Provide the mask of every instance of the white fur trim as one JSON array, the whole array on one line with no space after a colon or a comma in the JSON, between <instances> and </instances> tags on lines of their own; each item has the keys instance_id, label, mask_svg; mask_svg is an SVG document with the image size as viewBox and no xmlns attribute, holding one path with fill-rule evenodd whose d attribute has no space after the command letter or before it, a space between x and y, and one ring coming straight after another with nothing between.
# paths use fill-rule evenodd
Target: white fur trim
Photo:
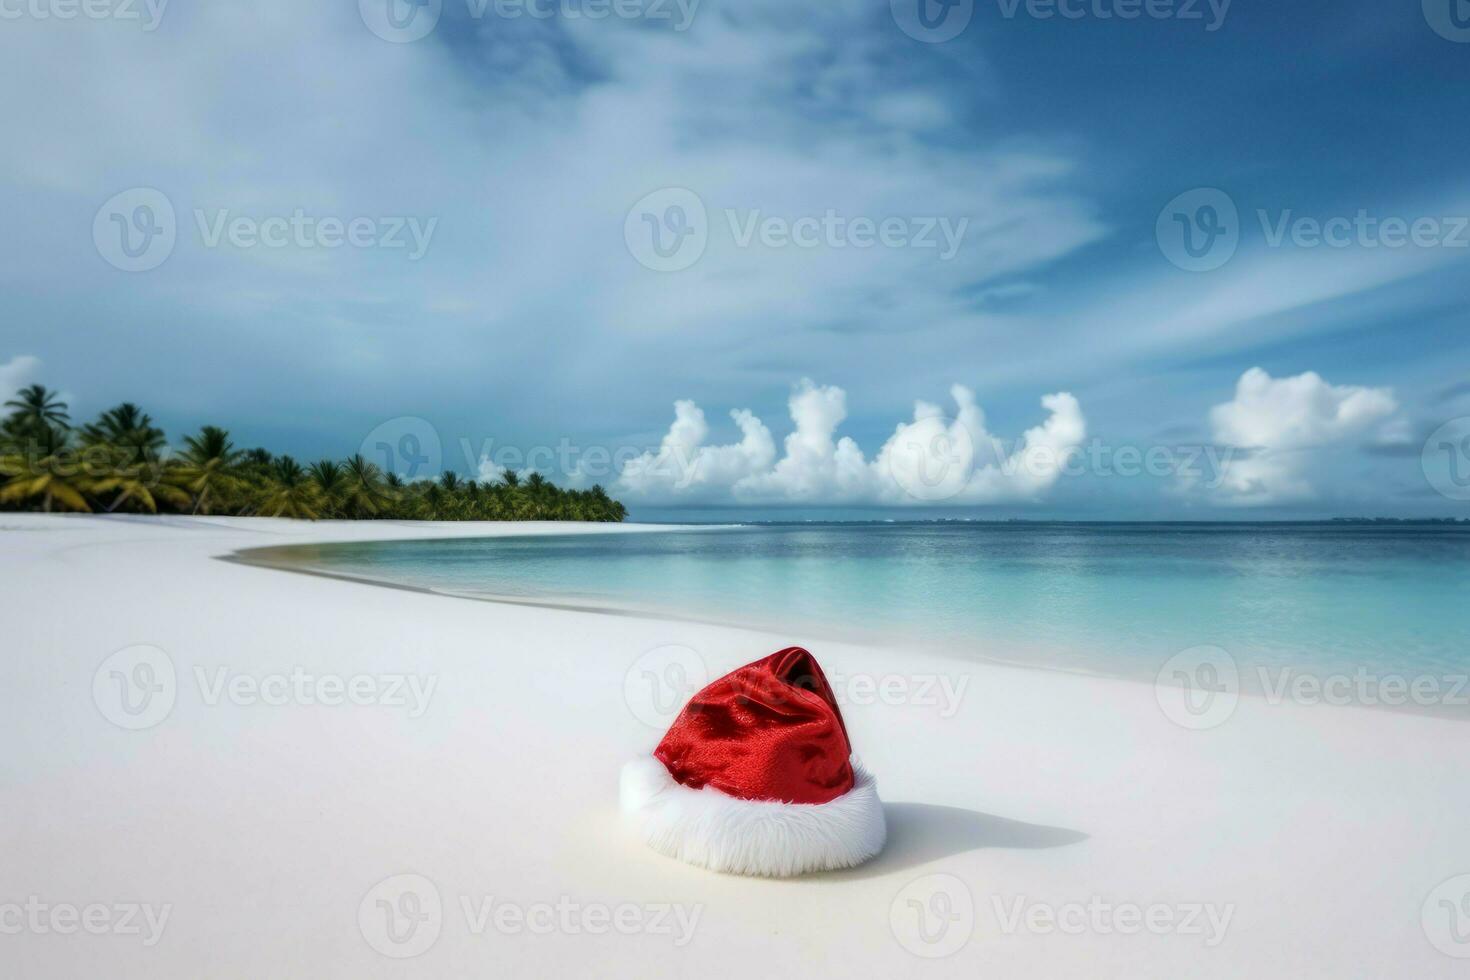
<instances>
[{"instance_id":1,"label":"white fur trim","mask_svg":"<svg viewBox=\"0 0 1470 980\"><path fill-rule=\"evenodd\" d=\"M737 799L708 786L698 791L678 783L659 760L649 755L626 763L620 777L620 806L647 845L668 856L719 872L777 877L856 866L878 854L886 840L886 825L874 778L855 763L853 789L824 805Z\"/></svg>"}]
</instances>

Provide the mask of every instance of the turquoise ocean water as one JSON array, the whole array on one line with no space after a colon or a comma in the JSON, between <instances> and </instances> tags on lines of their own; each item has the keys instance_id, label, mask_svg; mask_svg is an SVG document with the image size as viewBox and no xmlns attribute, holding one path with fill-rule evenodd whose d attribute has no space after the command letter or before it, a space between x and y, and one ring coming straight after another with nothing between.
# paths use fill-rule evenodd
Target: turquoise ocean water
<instances>
[{"instance_id":1,"label":"turquoise ocean water","mask_svg":"<svg viewBox=\"0 0 1470 980\"><path fill-rule=\"evenodd\" d=\"M614 606L771 630L929 648L983 658L1125 676L1151 677L1165 659L1190 646L1222 646L1242 663L1327 672L1369 670L1445 676L1470 671L1470 527L1332 524L883 523L774 525L632 534L365 543L272 549L270 562L452 593Z\"/></svg>"}]
</instances>

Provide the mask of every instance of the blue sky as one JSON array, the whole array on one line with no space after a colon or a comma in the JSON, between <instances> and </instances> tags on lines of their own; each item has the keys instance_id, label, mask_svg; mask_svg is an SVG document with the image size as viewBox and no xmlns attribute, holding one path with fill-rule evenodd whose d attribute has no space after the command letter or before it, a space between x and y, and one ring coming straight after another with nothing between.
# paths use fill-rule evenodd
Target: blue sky
<instances>
[{"instance_id":1,"label":"blue sky","mask_svg":"<svg viewBox=\"0 0 1470 980\"><path fill-rule=\"evenodd\" d=\"M392 8L416 41L385 25L387 3L113 6L104 17L60 20L53 0L26 0L0 30L0 76L8 85L0 194L13 231L1 241L0 388L39 380L67 392L79 416L136 399L175 436L209 421L228 425L238 441L308 457L438 442L428 463L489 476L543 446L555 450L549 476L612 486L640 517L822 515L1237 518L1365 514L1470 516L1450 473L1470 404L1470 300L1469 42L1446 2L1143 3L1115 0L928 6L943 41L917 28L912 3L624 0L633 16L592 18L581 4L453 1ZM962 475L912 492L893 461L916 445ZM1168 460L1156 472L1118 473L1119 450ZM171 236L140 237L163 220L160 197L172 211ZM125 229L143 257L119 252Z\"/></svg>"}]
</instances>

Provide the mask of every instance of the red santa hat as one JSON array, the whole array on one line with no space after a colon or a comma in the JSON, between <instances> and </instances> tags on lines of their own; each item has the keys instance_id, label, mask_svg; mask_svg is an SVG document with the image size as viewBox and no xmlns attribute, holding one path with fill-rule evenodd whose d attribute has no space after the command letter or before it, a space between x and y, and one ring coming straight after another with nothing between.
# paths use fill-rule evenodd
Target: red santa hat
<instances>
[{"instance_id":1,"label":"red santa hat","mask_svg":"<svg viewBox=\"0 0 1470 980\"><path fill-rule=\"evenodd\" d=\"M804 648L789 647L714 681L691 698L651 756L632 761L623 767L620 788L621 806L648 845L663 854L716 871L778 877L855 866L879 853L887 836L883 811L872 776L855 763L844 722L832 691L817 661Z\"/></svg>"}]
</instances>

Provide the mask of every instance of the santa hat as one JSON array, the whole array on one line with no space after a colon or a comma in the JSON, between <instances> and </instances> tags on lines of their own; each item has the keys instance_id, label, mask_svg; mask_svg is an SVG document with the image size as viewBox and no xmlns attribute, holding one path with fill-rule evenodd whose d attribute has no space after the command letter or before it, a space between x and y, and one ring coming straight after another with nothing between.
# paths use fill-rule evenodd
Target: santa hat
<instances>
[{"instance_id":1,"label":"santa hat","mask_svg":"<svg viewBox=\"0 0 1470 980\"><path fill-rule=\"evenodd\" d=\"M873 778L853 761L848 735L832 691L817 662L807 650L793 646L738 669L708 685L689 701L651 756L628 762L621 773L620 805L647 844L663 854L716 871L777 877L855 866L879 853L887 836L884 815Z\"/></svg>"}]
</instances>

